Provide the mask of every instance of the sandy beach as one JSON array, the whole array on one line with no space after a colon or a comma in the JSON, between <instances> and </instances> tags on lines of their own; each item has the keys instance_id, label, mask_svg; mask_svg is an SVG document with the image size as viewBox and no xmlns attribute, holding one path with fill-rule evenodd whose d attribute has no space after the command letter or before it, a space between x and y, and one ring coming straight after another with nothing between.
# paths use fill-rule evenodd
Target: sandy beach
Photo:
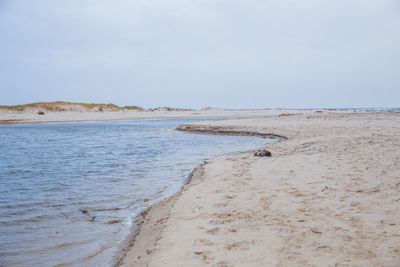
<instances>
[{"instance_id":1,"label":"sandy beach","mask_svg":"<svg viewBox=\"0 0 400 267\"><path fill-rule=\"evenodd\" d=\"M339 266L373 266L400 267L400 0L362 1L227 1L22 1L0 0L0 35L4 40L1 48L0 159L0 266L192 267Z\"/></svg>"},{"instance_id":2,"label":"sandy beach","mask_svg":"<svg viewBox=\"0 0 400 267\"><path fill-rule=\"evenodd\" d=\"M400 266L400 113L361 113L321 112L309 111L271 117L204 122L182 125L178 129L193 132L227 134L277 135L287 138L265 148L272 152L272 157L254 157L254 151L231 154L207 160L195 170L191 182L178 194L153 206L146 215L140 230L121 265L126 266Z\"/></svg>"},{"instance_id":3,"label":"sandy beach","mask_svg":"<svg viewBox=\"0 0 400 267\"><path fill-rule=\"evenodd\" d=\"M0 110L0 124L29 123L69 122L88 121L130 120L143 119L168 118L215 117L252 117L275 116L288 113L293 114L299 113L310 114L314 111L304 110L264 110L260 109L248 110L235 110L219 109L209 108L211 109L195 110L174 110L170 111L164 110L148 111L150 110L142 111L119 110L117 111L92 111L84 109L80 110L56 112L57 111L45 111L45 115L39 115L38 112L41 109L32 109L20 112L7 110Z\"/></svg>"}]
</instances>

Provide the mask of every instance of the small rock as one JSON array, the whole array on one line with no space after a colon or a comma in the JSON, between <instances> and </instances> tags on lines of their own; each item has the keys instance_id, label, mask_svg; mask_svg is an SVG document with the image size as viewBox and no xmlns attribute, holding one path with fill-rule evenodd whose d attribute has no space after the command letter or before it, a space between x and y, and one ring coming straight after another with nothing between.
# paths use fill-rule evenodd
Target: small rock
<instances>
[{"instance_id":1,"label":"small rock","mask_svg":"<svg viewBox=\"0 0 400 267\"><path fill-rule=\"evenodd\" d=\"M87 209L82 208L81 210L80 208L80 212L84 214L88 214L89 213Z\"/></svg>"},{"instance_id":2,"label":"small rock","mask_svg":"<svg viewBox=\"0 0 400 267\"><path fill-rule=\"evenodd\" d=\"M259 157L263 157L268 156L266 157L271 157L271 155L272 155L270 151L266 150L260 150L258 151L253 155Z\"/></svg>"},{"instance_id":3,"label":"small rock","mask_svg":"<svg viewBox=\"0 0 400 267\"><path fill-rule=\"evenodd\" d=\"M39 110L38 115L45 115L45 112L41 111L40 112Z\"/></svg>"}]
</instances>

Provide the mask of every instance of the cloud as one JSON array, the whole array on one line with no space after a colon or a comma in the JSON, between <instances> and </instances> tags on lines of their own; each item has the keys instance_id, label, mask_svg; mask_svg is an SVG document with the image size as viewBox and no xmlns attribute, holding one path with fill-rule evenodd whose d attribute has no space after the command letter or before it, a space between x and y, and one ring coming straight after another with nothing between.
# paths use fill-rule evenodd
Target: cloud
<instances>
[{"instance_id":1,"label":"cloud","mask_svg":"<svg viewBox=\"0 0 400 267\"><path fill-rule=\"evenodd\" d=\"M284 0L257 1L197 0L193 1L129 0L109 1L102 0L38 1L3 0L0 9L0 34L8 42L1 42L0 47L3 60L0 64L0 69L8 74L0 83L1 87L10 89L2 98L3 104L11 104L22 101L17 95L29 95L24 92L35 90L35 97L85 100L149 106L160 105L190 106L194 107L211 106L249 108L253 107L278 106L306 107L315 106L363 106L396 104L393 96L399 96L400 79L397 74L400 64L400 34L399 8L397 1L353 0L348 1ZM381 90L385 91L389 96L378 95Z\"/></svg>"}]
</instances>

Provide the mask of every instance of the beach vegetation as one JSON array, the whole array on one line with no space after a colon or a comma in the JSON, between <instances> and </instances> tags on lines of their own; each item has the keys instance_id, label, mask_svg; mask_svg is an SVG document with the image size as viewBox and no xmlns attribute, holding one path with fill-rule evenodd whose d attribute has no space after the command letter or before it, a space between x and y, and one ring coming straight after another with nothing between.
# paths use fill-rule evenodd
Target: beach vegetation
<instances>
[{"instance_id":1,"label":"beach vegetation","mask_svg":"<svg viewBox=\"0 0 400 267\"><path fill-rule=\"evenodd\" d=\"M192 109L175 108L169 107L157 107L159 108L148 109L151 111L192 111Z\"/></svg>"},{"instance_id":2,"label":"beach vegetation","mask_svg":"<svg viewBox=\"0 0 400 267\"><path fill-rule=\"evenodd\" d=\"M109 221L105 224L114 224L119 223L122 221L119 219L114 219Z\"/></svg>"},{"instance_id":3,"label":"beach vegetation","mask_svg":"<svg viewBox=\"0 0 400 267\"><path fill-rule=\"evenodd\" d=\"M145 109L137 106L125 106L121 109L127 110L142 111L146 110Z\"/></svg>"},{"instance_id":4,"label":"beach vegetation","mask_svg":"<svg viewBox=\"0 0 400 267\"><path fill-rule=\"evenodd\" d=\"M119 106L115 104L110 103L106 104L102 103L79 103L60 101L55 101L53 102L38 102L20 105L6 106L0 106L0 110L13 111L19 112L30 111L35 111L33 112L41 111L52 112L75 111L95 111L99 112L108 111L192 111L191 109L187 109L168 107L162 107L147 109L137 106L133 105L123 106Z\"/></svg>"},{"instance_id":5,"label":"beach vegetation","mask_svg":"<svg viewBox=\"0 0 400 267\"><path fill-rule=\"evenodd\" d=\"M129 106L121 107L117 105L110 103L106 104L100 103L78 103L59 101L53 102L38 102L20 105L8 106L0 106L0 110L4 110L21 112L31 110L38 110L43 111L42 110L54 112L73 111L80 111L84 110L89 111L108 111L131 110L135 110L142 111L146 110L137 106Z\"/></svg>"},{"instance_id":6,"label":"beach vegetation","mask_svg":"<svg viewBox=\"0 0 400 267\"><path fill-rule=\"evenodd\" d=\"M143 211L139 214L143 217L145 217L148 213L149 210L147 209Z\"/></svg>"}]
</instances>

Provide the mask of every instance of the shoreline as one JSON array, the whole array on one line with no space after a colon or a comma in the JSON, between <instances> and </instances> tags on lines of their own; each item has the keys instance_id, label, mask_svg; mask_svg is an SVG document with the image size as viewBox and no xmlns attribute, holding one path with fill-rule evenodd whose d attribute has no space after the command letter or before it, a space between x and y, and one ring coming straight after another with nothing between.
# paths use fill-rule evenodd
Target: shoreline
<instances>
[{"instance_id":1,"label":"shoreline","mask_svg":"<svg viewBox=\"0 0 400 267\"><path fill-rule=\"evenodd\" d=\"M168 219L171 209L176 201L187 186L194 182L198 181L203 178L204 172L204 167L207 163L206 158L203 162L193 169L179 191L168 197L160 201L155 203L145 210L145 215L139 214L133 219L133 229L132 233L127 239L128 241L121 248L116 258L113 262L112 266L117 267L122 266L147 266L152 250L147 248L153 245L161 238L161 234L164 228L164 222ZM181 124L174 130L197 134L223 135L228 136L253 136L255 137L277 139L277 143L289 139L284 136L271 133L263 133L252 131L229 130L225 130L220 127L200 128L192 127L192 124ZM265 144L262 147L246 151L234 152L214 157L215 158L228 156L234 154L242 154L253 153L258 150L274 144Z\"/></svg>"},{"instance_id":2,"label":"shoreline","mask_svg":"<svg viewBox=\"0 0 400 267\"><path fill-rule=\"evenodd\" d=\"M66 120L43 120L39 121L21 120L0 120L0 125L26 124L36 124L59 123L67 123L90 122L101 122L120 121L141 120L164 119L169 119L192 118L232 118L229 116L211 116L206 115L202 116L193 116L189 117L183 116L184 117L179 116L165 117L161 116L147 117L123 118L101 119L103 118L95 119L86 119L78 120L80 119ZM242 117L245 118L250 118L248 117ZM254 118L257 117L256 115ZM241 118L236 118L239 119Z\"/></svg>"},{"instance_id":3,"label":"shoreline","mask_svg":"<svg viewBox=\"0 0 400 267\"><path fill-rule=\"evenodd\" d=\"M195 167L184 182L179 191L170 196L155 203L139 214L133 219L132 229L131 233L123 243L118 252L115 256L111 266L117 267L122 266L146 266L152 251L147 248L157 242L161 236L164 224L163 223L168 219L170 211L174 204L186 187L192 183L201 180L204 174L204 167L207 163L207 159L204 159L202 163ZM252 136L275 139L279 142L286 140L286 137L280 136L270 136L242 133L232 132L232 134L226 133L222 135L241 136ZM249 153L268 146L268 144L258 148L246 151L233 152L213 157L215 158L228 156L234 154ZM181 123L175 130L198 134L215 134L219 135L219 133L200 131L199 132L180 129ZM129 265L125 262L127 257L129 257Z\"/></svg>"},{"instance_id":4,"label":"shoreline","mask_svg":"<svg viewBox=\"0 0 400 267\"><path fill-rule=\"evenodd\" d=\"M128 253L134 245L138 246L138 242L144 242L144 240L138 240L137 236L141 233L146 232L146 238L147 243L151 243L156 242L159 235L159 231L151 232L151 233L146 229L142 229L143 224L145 223L150 226L152 225L156 225L160 220L164 220L167 216L172 205L173 205L174 201L179 195L185 186L196 180L201 178L204 164L205 160L191 171L188 177L184 182L179 191L153 204L139 214L135 216L132 222L131 232L129 236L123 241L121 246L119 246L118 252L114 255L111 266L121 266ZM140 253L141 253L146 255L147 253L141 249ZM150 220L148 216L155 217ZM146 260L146 258L142 258L142 260ZM140 252L139 251L135 253L137 254Z\"/></svg>"},{"instance_id":5,"label":"shoreline","mask_svg":"<svg viewBox=\"0 0 400 267\"><path fill-rule=\"evenodd\" d=\"M265 138L269 138L281 140L286 140L289 139L285 136L272 133L262 133L255 131L250 131L230 129L226 129L223 127L213 126L215 127L194 127L190 124L180 124L176 129L176 130L190 133L199 134L204 134L232 136L251 136Z\"/></svg>"},{"instance_id":6,"label":"shoreline","mask_svg":"<svg viewBox=\"0 0 400 267\"><path fill-rule=\"evenodd\" d=\"M148 257L151 252L148 248L152 244L158 241L159 238L163 229L163 223L168 217L170 211L175 201L179 196L184 187L190 183L191 179L190 178L182 187L179 191L168 197L152 205L142 213L137 215L134 220L133 233L128 238L129 241L122 246L116 258L113 262L112 266L124 266L124 262L127 257L130 257L136 259L134 264L137 265L145 264L149 259ZM196 170L203 164L201 164L193 170L192 175L196 175Z\"/></svg>"},{"instance_id":7,"label":"shoreline","mask_svg":"<svg viewBox=\"0 0 400 267\"><path fill-rule=\"evenodd\" d=\"M0 111L0 125L20 124L31 123L50 123L71 122L94 121L134 120L142 119L191 118L209 118L224 117L241 118L279 116L291 116L301 114L314 114L317 110L280 110L276 109L266 110L230 110L214 109L212 110L190 111L108 111L98 112L92 111L72 112L74 111L54 112L49 112L44 115L39 115L34 112L20 112ZM342 113L350 113L353 111L338 111ZM324 113L330 113L334 111L325 110Z\"/></svg>"},{"instance_id":8,"label":"shoreline","mask_svg":"<svg viewBox=\"0 0 400 267\"><path fill-rule=\"evenodd\" d=\"M285 142L279 142L265 147L272 152L273 157L266 159L256 158L248 151L215 158L204 163L199 180L192 180L170 199L165 200L169 206L151 207L133 245L119 266L150 266L171 265L178 266L201 265L233 266L286 264L303 265L339 264L383 265L394 266L400 262L399 227L398 199L388 198L389 192L400 192L400 182L395 182L399 174L398 162L400 154L395 148L399 141L400 115L391 113L369 114L350 114L336 113L313 116L302 115L294 117L216 121L191 123L191 133L197 128L202 134L208 131L221 133L221 126L226 134L231 129L236 135L240 129L261 133L288 137ZM147 234L155 231L159 233L152 239L148 238ZM364 154L374 148L374 158ZM381 232L379 224L387 225L385 232ZM165 213L155 221L161 211ZM206 231L210 226L217 226ZM265 256L266 249L270 253Z\"/></svg>"}]
</instances>

